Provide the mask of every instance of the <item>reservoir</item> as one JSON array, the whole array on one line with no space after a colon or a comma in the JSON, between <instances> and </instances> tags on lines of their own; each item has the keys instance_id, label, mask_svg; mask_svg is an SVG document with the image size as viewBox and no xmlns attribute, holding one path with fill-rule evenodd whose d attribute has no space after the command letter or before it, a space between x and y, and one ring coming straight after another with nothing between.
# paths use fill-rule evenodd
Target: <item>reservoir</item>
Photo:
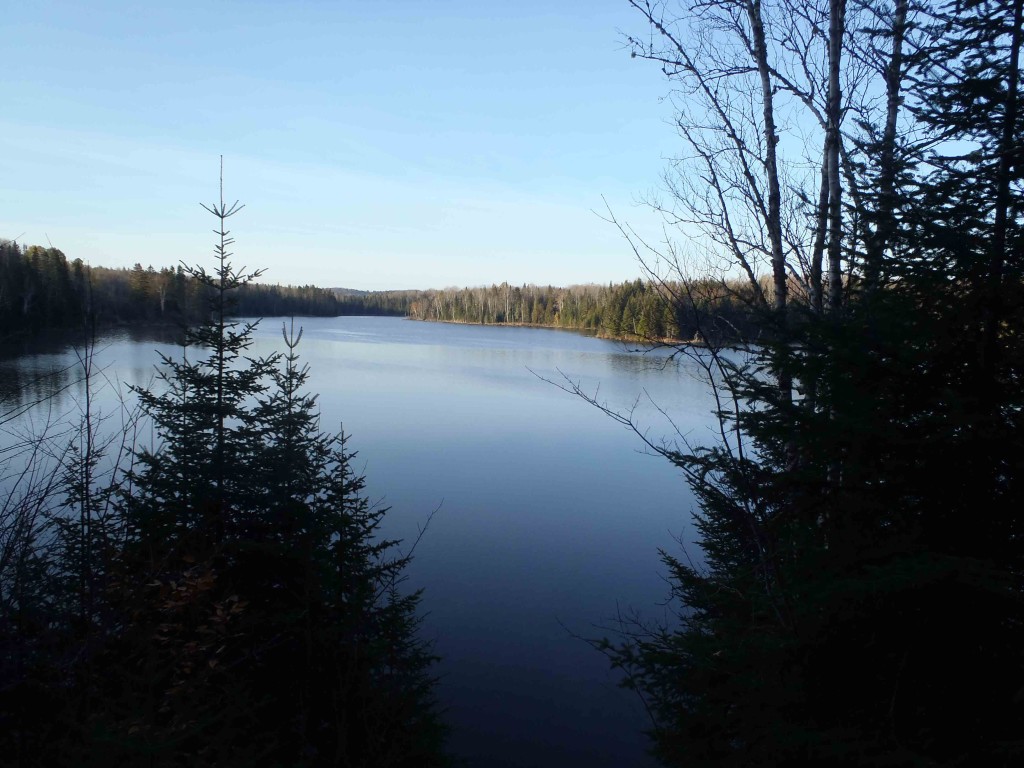
<instances>
[{"instance_id":1,"label":"reservoir","mask_svg":"<svg viewBox=\"0 0 1024 768\"><path fill-rule=\"evenodd\" d=\"M620 688L604 657L587 645L586 638L613 637L617 618L637 614L649 621L664 620L668 593L658 549L699 559L692 521L694 500L680 472L663 458L649 455L639 437L591 405L550 383L573 381L610 408L629 413L654 443L681 435L694 445L713 441L713 401L697 365L663 350L641 352L621 343L556 330L424 323L389 317L297 318L305 333L297 351L310 368L309 388L318 394L323 430L349 433L370 497L389 507L382 533L411 544L429 520L408 573L408 589L423 589L421 630L440 657L438 694L451 730L450 750L468 766L650 766L643 729L651 725L636 694ZM54 393L44 411L37 407L4 425L0 446L48 425L54 435L76 422L82 398L71 347L0 361L0 384L26 402L35 394ZM110 425L120 424L118 396L133 404L128 385L152 387L159 352L180 357L179 346L118 330L102 337L97 345L98 406ZM266 355L283 349L280 318L261 321L250 355ZM69 367L69 372L52 380L47 373ZM143 427L139 440L152 439Z\"/></svg>"}]
</instances>

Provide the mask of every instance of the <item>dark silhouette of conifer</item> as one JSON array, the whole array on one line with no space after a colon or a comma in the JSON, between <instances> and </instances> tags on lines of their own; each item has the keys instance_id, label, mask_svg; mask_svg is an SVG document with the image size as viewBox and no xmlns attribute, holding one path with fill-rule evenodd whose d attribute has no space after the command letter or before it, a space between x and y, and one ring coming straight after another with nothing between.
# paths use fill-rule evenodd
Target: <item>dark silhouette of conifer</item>
<instances>
[{"instance_id":1,"label":"dark silhouette of conifer","mask_svg":"<svg viewBox=\"0 0 1024 768\"><path fill-rule=\"evenodd\" d=\"M432 653L417 636L420 593L402 588L409 557L378 533L385 510L369 503L346 436L320 432L315 396L306 392L308 369L297 356L302 330L284 333L285 354L247 357L256 323L232 320L234 293L260 274L233 268L227 223L243 206L224 203L222 179L220 201L205 208L217 218L216 269L185 268L208 300L205 322L186 331L180 359L162 355L157 386L135 390L154 433L152 444L136 450L134 464L121 481L100 494L87 487L99 453L75 454L64 477L73 518L59 520L52 562L38 556L31 580L33 618L32 659L21 659L18 684L0 686L0 742L22 765L427 766L443 764L442 729L433 698ZM11 714L22 709L37 715L31 722ZM4 611L0 640L13 625ZM0 670L15 670L4 658Z\"/></svg>"}]
</instances>

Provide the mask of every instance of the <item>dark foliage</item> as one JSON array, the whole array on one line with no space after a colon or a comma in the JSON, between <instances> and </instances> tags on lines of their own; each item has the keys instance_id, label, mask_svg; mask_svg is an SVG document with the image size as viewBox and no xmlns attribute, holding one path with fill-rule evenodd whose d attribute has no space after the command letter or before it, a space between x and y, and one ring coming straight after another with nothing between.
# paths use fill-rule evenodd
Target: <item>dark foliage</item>
<instances>
[{"instance_id":1,"label":"dark foliage","mask_svg":"<svg viewBox=\"0 0 1024 768\"><path fill-rule=\"evenodd\" d=\"M158 386L136 391L157 439L153 447L131 450L131 464L105 483L92 471L105 458L87 418L83 438L67 456L62 479L38 498L50 524L32 526L0 565L0 744L8 765L426 766L445 764L442 728L433 698L432 653L418 635L420 594L403 585L409 554L378 534L385 510L369 503L346 436L321 433L315 398L304 391L308 373L296 353L302 331L284 333L285 354L259 359L246 357L254 324L232 322L235 295L256 276L233 270L226 222L239 208L221 202L209 207L221 223L215 270L184 269L185 277L207 300L203 323L187 330L181 358L164 357ZM28 519L4 513L4 522Z\"/></svg>"},{"instance_id":2,"label":"dark foliage","mask_svg":"<svg viewBox=\"0 0 1024 768\"><path fill-rule=\"evenodd\" d=\"M204 319L207 290L188 267L181 265L156 269L137 263L130 270L88 266L80 258L69 261L60 249L35 246L23 247L11 241L0 240L0 334L0 341L45 329L80 329L87 317L100 326L142 323L176 325L200 322ZM237 316L333 316L352 313L333 291L312 286L287 286L250 282L238 287L232 310Z\"/></svg>"},{"instance_id":3,"label":"dark foliage","mask_svg":"<svg viewBox=\"0 0 1024 768\"><path fill-rule=\"evenodd\" d=\"M667 765L762 766L787 765L1019 765L1024 759L1024 396L1022 212L1021 122L1018 99L1022 3L972 2L915 9L919 36L906 70L905 97L919 141L898 146L888 195L862 194L852 203L849 218L886 234L883 241L851 226L842 233L850 270L841 302L825 312L791 301L785 318L768 311L760 325L776 329L739 364L727 354L700 358L722 385L722 443L709 447L659 447L685 473L701 507L696 517L704 563L665 553L677 619L669 625L626 624L619 640L597 642L652 712L654 752ZM859 251L867 243L879 260L868 275ZM869 180L883 175L878 169L860 168Z\"/></svg>"}]
</instances>

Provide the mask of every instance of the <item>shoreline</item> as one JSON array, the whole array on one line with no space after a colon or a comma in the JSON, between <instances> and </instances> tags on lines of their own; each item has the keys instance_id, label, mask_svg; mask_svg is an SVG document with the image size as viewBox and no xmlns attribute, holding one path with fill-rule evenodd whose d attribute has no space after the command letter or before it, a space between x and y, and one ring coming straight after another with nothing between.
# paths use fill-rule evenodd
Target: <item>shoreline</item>
<instances>
[{"instance_id":1,"label":"shoreline","mask_svg":"<svg viewBox=\"0 0 1024 768\"><path fill-rule=\"evenodd\" d=\"M646 338L630 334L624 335L616 335L592 329L519 322L511 323L490 323L461 320L449 320L412 317L407 315L405 319L419 322L477 326L484 327L509 327L532 328L569 332L606 340L656 345L681 347L706 346L703 341L695 339L685 340L666 337L655 339Z\"/></svg>"}]
</instances>

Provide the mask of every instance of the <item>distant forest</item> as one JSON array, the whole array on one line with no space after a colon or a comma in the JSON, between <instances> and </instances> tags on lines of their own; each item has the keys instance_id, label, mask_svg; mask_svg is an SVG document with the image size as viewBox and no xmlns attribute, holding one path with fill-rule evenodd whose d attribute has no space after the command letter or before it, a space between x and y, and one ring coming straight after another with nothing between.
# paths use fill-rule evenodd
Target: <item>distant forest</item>
<instances>
[{"instance_id":1,"label":"distant forest","mask_svg":"<svg viewBox=\"0 0 1024 768\"><path fill-rule=\"evenodd\" d=\"M612 337L691 340L709 332L721 337L756 335L750 304L752 293L745 284L708 280L689 283L636 280L617 284L562 287L500 284L487 287L363 292L336 288L248 283L237 290L236 313L241 316L292 316L389 315L432 321L543 326L586 331ZM206 304L202 285L179 266L156 268L136 263L132 269L89 266L80 259L69 260L60 249L0 240L0 321L7 332L80 326L87 315L100 325L196 322Z\"/></svg>"},{"instance_id":2,"label":"distant forest","mask_svg":"<svg viewBox=\"0 0 1024 768\"><path fill-rule=\"evenodd\" d=\"M530 325L587 331L610 337L631 337L652 340L691 340L703 334L715 333L719 338L758 335L751 310L753 293L745 283L709 279L687 283L637 279L621 283L577 285L568 287L499 284L487 287L461 288L420 291L386 291L344 297L346 306L361 306L364 314L395 314L421 320L486 324Z\"/></svg>"},{"instance_id":3,"label":"distant forest","mask_svg":"<svg viewBox=\"0 0 1024 768\"><path fill-rule=\"evenodd\" d=\"M0 323L8 336L12 331L80 326L88 315L100 326L142 322L157 323L197 322L206 309L207 289L179 266L156 269L136 263L132 269L114 269L87 265L79 258L69 261L62 251L54 247L22 246L12 241L0 240ZM236 312L244 316L279 316L298 315L331 316L352 313L333 291L311 286L286 286L249 283L237 292Z\"/></svg>"}]
</instances>

